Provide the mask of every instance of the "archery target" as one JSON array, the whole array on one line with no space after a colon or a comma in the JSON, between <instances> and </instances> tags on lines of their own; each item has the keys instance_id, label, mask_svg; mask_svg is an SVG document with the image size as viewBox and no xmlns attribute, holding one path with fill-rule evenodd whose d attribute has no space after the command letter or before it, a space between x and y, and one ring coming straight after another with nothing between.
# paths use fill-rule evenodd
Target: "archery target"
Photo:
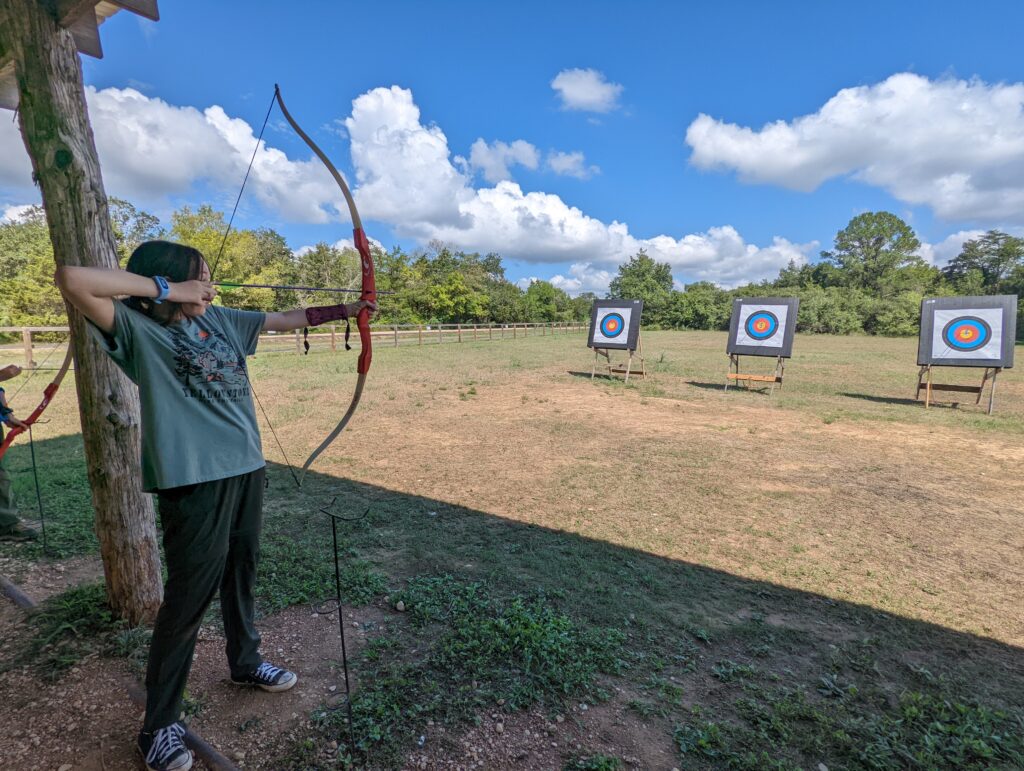
<instances>
[{"instance_id":1,"label":"archery target","mask_svg":"<svg viewBox=\"0 0 1024 771\"><path fill-rule=\"evenodd\" d=\"M769 348L782 348L784 340L789 307L785 305L743 305L740 310L735 340L736 346L753 346Z\"/></svg>"},{"instance_id":2,"label":"archery target","mask_svg":"<svg viewBox=\"0 0 1024 771\"><path fill-rule=\"evenodd\" d=\"M593 334L592 345L601 348L603 344L625 344L628 334L632 312L632 308L615 307L617 308L603 308L598 310L597 323Z\"/></svg>"},{"instance_id":3,"label":"archery target","mask_svg":"<svg viewBox=\"0 0 1024 771\"><path fill-rule=\"evenodd\" d=\"M1002 354L1003 308L976 308L974 309L935 309L932 331L932 355L935 360L958 359L1001 360Z\"/></svg>"},{"instance_id":4,"label":"archery target","mask_svg":"<svg viewBox=\"0 0 1024 771\"><path fill-rule=\"evenodd\" d=\"M619 337L623 332L626 327L622 314L615 312L606 314L601 321L599 326L601 334L606 338L610 340Z\"/></svg>"}]
</instances>

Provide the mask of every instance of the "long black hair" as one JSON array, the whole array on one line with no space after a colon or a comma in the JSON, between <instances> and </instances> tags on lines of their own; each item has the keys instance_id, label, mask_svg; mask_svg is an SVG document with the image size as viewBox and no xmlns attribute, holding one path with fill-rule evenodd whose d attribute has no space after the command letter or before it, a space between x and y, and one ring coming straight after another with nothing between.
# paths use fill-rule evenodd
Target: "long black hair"
<instances>
[{"instance_id":1,"label":"long black hair","mask_svg":"<svg viewBox=\"0 0 1024 771\"><path fill-rule=\"evenodd\" d=\"M163 276L172 284L200 278L205 260L201 252L193 247L162 240L152 240L140 244L131 255L125 268L128 272L147 277ZM162 323L167 323L181 316L181 304L165 301L161 304L154 303L152 298L144 297L130 297L125 302L129 307Z\"/></svg>"}]
</instances>

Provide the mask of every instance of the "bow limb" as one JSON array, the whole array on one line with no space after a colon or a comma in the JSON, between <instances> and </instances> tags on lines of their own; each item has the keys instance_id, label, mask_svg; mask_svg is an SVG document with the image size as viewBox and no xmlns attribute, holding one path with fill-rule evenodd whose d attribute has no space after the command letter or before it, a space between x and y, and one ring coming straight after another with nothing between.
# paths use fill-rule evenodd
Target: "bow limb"
<instances>
[{"instance_id":1,"label":"bow limb","mask_svg":"<svg viewBox=\"0 0 1024 771\"><path fill-rule=\"evenodd\" d=\"M370 303L376 302L375 273L368 240L362 226L354 198L344 178L326 155L293 118L284 104L279 87L275 85L275 97L284 117L296 132L324 164L338 185L347 204L353 225L353 240L361 259L362 279L360 300ZM372 337L369 324L370 308L362 307L356 317L361 346L357 365L358 379L351 402L340 422L306 460L302 468L303 475L316 459L346 427L358 405L372 359Z\"/></svg>"},{"instance_id":2,"label":"bow limb","mask_svg":"<svg viewBox=\"0 0 1024 771\"><path fill-rule=\"evenodd\" d=\"M46 386L41 402L23 422L30 427L35 423L48 406L57 391L73 360L73 344L69 341L66 356L54 379ZM4 456L16 437L25 432L25 428L16 427L10 430L0 445L0 460Z\"/></svg>"}]
</instances>

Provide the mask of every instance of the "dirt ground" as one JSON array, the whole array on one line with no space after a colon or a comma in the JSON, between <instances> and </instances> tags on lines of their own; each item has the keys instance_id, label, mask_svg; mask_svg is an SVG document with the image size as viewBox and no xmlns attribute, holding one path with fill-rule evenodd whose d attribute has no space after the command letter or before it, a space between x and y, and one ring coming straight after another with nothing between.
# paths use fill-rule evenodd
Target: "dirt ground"
<instances>
[{"instance_id":1,"label":"dirt ground","mask_svg":"<svg viewBox=\"0 0 1024 771\"><path fill-rule=\"evenodd\" d=\"M373 448L357 458L329 452L320 471L599 540L924 621L1019 647L1024 646L1024 474L1024 441L1015 433L983 432L967 427L887 420L825 420L811 411L775 408L770 400L702 391L685 400L594 383L555 367L477 374L470 398L432 383L393 383L363 406L367 413L343 438L348 445ZM240 690L227 683L220 637L211 629L202 634L188 691L198 708L191 727L242 768L258 768L301 733L315 707L339 701L344 684L337 665L337 617L295 607L260 622L265 656L300 673L299 685L283 695ZM54 685L41 682L24 669L0 674L0 723L4 728L0 767L19 769L124 769L140 767L133 749L140 713L126 693L131 674L122 662L91 656ZM488 713L470 730L452 737L440 726L407 756L405 769L511 768L558 769L579 753L607 752L640 769L673 769L680 763L668 736L645 725L619 691L603 706L576 704L564 715ZM94 557L55 565L0 564L36 601L99 570ZM366 632L390 610L373 607L345 613L351 654L358 652ZM22 613L4 598L0 603L1 651L23 632ZM298 446L321 428L304 421L278 429L286 446ZM347 392L330 398L317 412L329 417L347 398Z\"/></svg>"}]
</instances>

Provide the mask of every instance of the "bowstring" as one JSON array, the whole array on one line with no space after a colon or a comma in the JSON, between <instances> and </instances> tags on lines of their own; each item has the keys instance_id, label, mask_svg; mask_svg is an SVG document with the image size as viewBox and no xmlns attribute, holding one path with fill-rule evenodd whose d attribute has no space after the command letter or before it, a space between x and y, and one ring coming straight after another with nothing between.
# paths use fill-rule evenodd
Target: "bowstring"
<instances>
[{"instance_id":1,"label":"bowstring","mask_svg":"<svg viewBox=\"0 0 1024 771\"><path fill-rule=\"evenodd\" d=\"M243 192L248 179L260 146L261 141L267 125L276 100L276 92L274 97L271 101L257 139L256 145L248 166L240 189L233 208L232 212L213 266L210 271L210 281L212 282L217 268L224 251Z\"/></svg>"},{"instance_id":2,"label":"bowstring","mask_svg":"<svg viewBox=\"0 0 1024 771\"><path fill-rule=\"evenodd\" d=\"M211 283L216 270L223 255L226 245L245 187L258 152L276 100L276 91L267 111L251 158L245 174L230 217L219 249L210 272ZM301 487L301 482L266 411L250 377L248 363L244 354L241 358L243 363L243 373L248 383L252 394L262 414L267 425L297 487Z\"/></svg>"}]
</instances>

